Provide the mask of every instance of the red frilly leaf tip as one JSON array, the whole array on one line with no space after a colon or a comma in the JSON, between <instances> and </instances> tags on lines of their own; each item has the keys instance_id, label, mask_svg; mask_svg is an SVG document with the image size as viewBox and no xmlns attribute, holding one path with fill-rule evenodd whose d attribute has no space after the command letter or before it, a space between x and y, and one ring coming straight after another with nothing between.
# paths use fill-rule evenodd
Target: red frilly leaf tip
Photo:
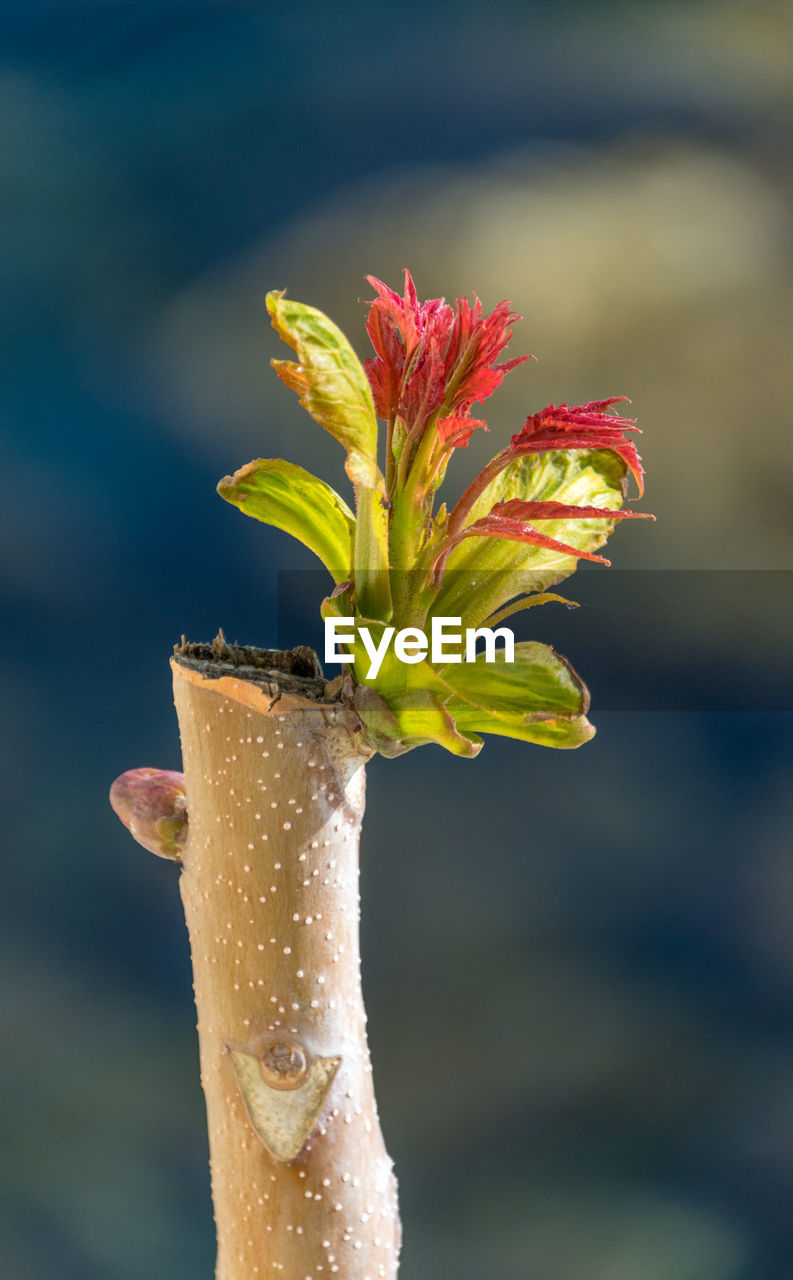
<instances>
[{"instance_id":1,"label":"red frilly leaf tip","mask_svg":"<svg viewBox=\"0 0 793 1280\"><path fill-rule=\"evenodd\" d=\"M447 373L454 388L453 408L466 410L474 403L481 403L498 387L507 373L530 358L527 354L498 364L494 363L512 336L512 323L523 318L519 314L511 311L509 302L501 301L490 315L483 317L481 300L475 295L472 306L464 296L457 299L454 320L446 359Z\"/></svg>"},{"instance_id":2,"label":"red frilly leaf tip","mask_svg":"<svg viewBox=\"0 0 793 1280\"><path fill-rule=\"evenodd\" d=\"M619 403L631 403L628 397L618 396L588 402L575 406L549 404L545 409L529 416L520 432L512 437L510 450L517 455L532 452L544 452L556 449L606 449L618 454L636 479L640 497L644 488L643 481L644 471L635 444L624 435L626 431L640 432L635 420L610 411L612 406Z\"/></svg>"},{"instance_id":3,"label":"red frilly leaf tip","mask_svg":"<svg viewBox=\"0 0 793 1280\"><path fill-rule=\"evenodd\" d=\"M470 418L464 415L455 415L440 419L437 424L438 438L445 447L451 449L467 446L474 431L479 428L488 431L486 420Z\"/></svg>"},{"instance_id":4,"label":"red frilly leaf tip","mask_svg":"<svg viewBox=\"0 0 793 1280\"><path fill-rule=\"evenodd\" d=\"M640 432L635 419L627 418L611 412L611 406L618 403L630 403L630 399L622 395L601 400L587 402L577 406L569 406L565 403L558 405L550 404L539 412L529 416L520 433L512 438L513 445L519 443L527 436L536 434L544 430L555 430L562 431L580 428L592 428L611 431L621 434L625 429Z\"/></svg>"},{"instance_id":5,"label":"red frilly leaf tip","mask_svg":"<svg viewBox=\"0 0 793 1280\"><path fill-rule=\"evenodd\" d=\"M498 364L494 363L511 338L513 321L522 318L511 311L509 302L500 302L491 314L483 317L481 301L475 294L473 304L464 297L458 298L453 309L442 297L420 302L411 273L406 269L403 296L372 275L366 277L378 296L371 302L366 327L376 354L364 363L379 416L389 421L398 415L409 431L422 431L431 414L442 408L445 417L465 417L472 404L483 401L496 389L506 374L529 357L523 356Z\"/></svg>"}]
</instances>

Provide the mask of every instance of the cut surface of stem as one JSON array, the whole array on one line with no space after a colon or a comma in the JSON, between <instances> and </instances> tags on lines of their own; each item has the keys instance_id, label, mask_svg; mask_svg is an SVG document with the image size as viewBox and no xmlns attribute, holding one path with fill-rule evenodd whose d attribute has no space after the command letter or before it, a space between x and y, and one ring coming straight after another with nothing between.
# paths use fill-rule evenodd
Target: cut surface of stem
<instances>
[{"instance_id":1,"label":"cut surface of stem","mask_svg":"<svg viewBox=\"0 0 793 1280\"><path fill-rule=\"evenodd\" d=\"M218 1249L216 1280L282 1276L287 1280L393 1280L398 1271L399 1234L396 1184L379 1125L373 1089L360 978L358 856L367 752L358 739L356 719L344 701L328 701L320 679L197 656L185 645L173 660L175 698L182 742L188 822L180 885L191 944L203 1084L206 1100Z\"/></svg>"}]
</instances>

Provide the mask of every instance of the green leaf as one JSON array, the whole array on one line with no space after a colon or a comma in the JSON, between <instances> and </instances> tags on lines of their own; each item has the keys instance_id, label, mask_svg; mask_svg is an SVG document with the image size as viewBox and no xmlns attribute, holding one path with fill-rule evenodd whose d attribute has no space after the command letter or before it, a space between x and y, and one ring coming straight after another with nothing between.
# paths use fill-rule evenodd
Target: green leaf
<instances>
[{"instance_id":1,"label":"green leaf","mask_svg":"<svg viewBox=\"0 0 793 1280\"><path fill-rule=\"evenodd\" d=\"M527 611L533 607L553 602L563 604L569 609L579 608L577 603L554 593L539 593L534 595L519 598L490 616L486 619L484 625L494 629L508 617L523 611Z\"/></svg>"},{"instance_id":2,"label":"green leaf","mask_svg":"<svg viewBox=\"0 0 793 1280\"><path fill-rule=\"evenodd\" d=\"M539 714L516 719L492 716L485 719L465 704L454 700L446 704L459 731L464 734L485 733L508 737L542 746L564 749L574 749L591 740L595 733L595 729L585 716L555 717Z\"/></svg>"},{"instance_id":3,"label":"green leaf","mask_svg":"<svg viewBox=\"0 0 793 1280\"><path fill-rule=\"evenodd\" d=\"M279 459L258 459L218 482L217 490L221 496L246 514L291 534L317 555L338 584L351 577L355 518L347 505L331 486L296 464Z\"/></svg>"},{"instance_id":4,"label":"green leaf","mask_svg":"<svg viewBox=\"0 0 793 1280\"><path fill-rule=\"evenodd\" d=\"M594 730L586 719L589 702L588 691L569 663L548 646L534 642L516 643L513 663L505 663L503 650L497 651L495 662L487 662L481 653L475 662L443 666L438 675L455 693L445 704L460 732L493 733L551 746L564 747L578 746L593 736Z\"/></svg>"},{"instance_id":5,"label":"green leaf","mask_svg":"<svg viewBox=\"0 0 793 1280\"><path fill-rule=\"evenodd\" d=\"M482 747L481 737L460 733L444 704L451 690L427 661L406 665L396 657L393 647L393 627L387 629L380 621L355 616L355 639L347 648L355 656L351 669L356 681L354 708L365 726L372 746L386 757L397 756L420 745L436 743L458 756L474 757ZM379 667L373 676L368 675L374 660L361 636L361 628L367 628L370 647L380 650ZM344 595L324 601L325 616L333 616L337 599L344 600Z\"/></svg>"},{"instance_id":6,"label":"green leaf","mask_svg":"<svg viewBox=\"0 0 793 1280\"><path fill-rule=\"evenodd\" d=\"M414 689L399 693L389 692L385 698L374 688L358 685L353 706L369 732L372 743L380 753L388 757L394 757L418 746L434 743L459 756L473 758L481 749L482 741L478 734L462 734L452 716L437 695L426 689Z\"/></svg>"},{"instance_id":7,"label":"green leaf","mask_svg":"<svg viewBox=\"0 0 793 1280\"><path fill-rule=\"evenodd\" d=\"M391 590L389 568L389 537L388 512L383 503L382 491L360 484L356 489L357 518L354 545L354 574L358 612L366 617L388 622L392 614Z\"/></svg>"},{"instance_id":8,"label":"green leaf","mask_svg":"<svg viewBox=\"0 0 793 1280\"><path fill-rule=\"evenodd\" d=\"M339 584L330 595L323 600L320 607L320 611L323 621L329 618L340 618L354 616L354 584L350 579Z\"/></svg>"},{"instance_id":9,"label":"green leaf","mask_svg":"<svg viewBox=\"0 0 793 1280\"><path fill-rule=\"evenodd\" d=\"M499 539L470 537L460 544L450 556L443 584L431 611L437 615L462 616L464 625L476 625L517 595L546 591L576 571L578 559L562 552ZM479 497L466 519L466 526L487 515L496 503L511 501L557 501L575 505L620 509L624 502L627 468L621 457L608 450L556 450L518 458L497 475ZM594 552L606 542L614 528L615 520L593 519L538 520L537 527L541 533L587 552Z\"/></svg>"},{"instance_id":10,"label":"green leaf","mask_svg":"<svg viewBox=\"0 0 793 1280\"><path fill-rule=\"evenodd\" d=\"M286 298L283 291L272 291L266 298L273 325L281 338L297 352L298 362L272 361L281 379L299 394L303 406L347 451L346 471L356 488L357 521L354 541L353 562L359 608L365 615L387 621L391 614L388 547L388 516L382 502L386 484L376 462L378 426L371 390L363 367L343 332L321 311Z\"/></svg>"},{"instance_id":11,"label":"green leaf","mask_svg":"<svg viewBox=\"0 0 793 1280\"><path fill-rule=\"evenodd\" d=\"M480 653L474 662L444 665L437 673L454 694L492 713L512 716L538 712L567 715L586 713L589 703L588 691L569 663L549 646L538 642L519 642L514 645L514 662L506 662L503 648L497 648L494 662L485 661L485 653Z\"/></svg>"},{"instance_id":12,"label":"green leaf","mask_svg":"<svg viewBox=\"0 0 793 1280\"><path fill-rule=\"evenodd\" d=\"M352 482L384 491L384 481L376 463L378 426L371 390L363 368L350 343L340 329L322 311L286 298L283 290L268 293L266 301L273 325L279 335L298 355L298 363L274 360L272 364L283 381L299 394L302 404L321 426L343 445L348 455L346 470Z\"/></svg>"}]
</instances>

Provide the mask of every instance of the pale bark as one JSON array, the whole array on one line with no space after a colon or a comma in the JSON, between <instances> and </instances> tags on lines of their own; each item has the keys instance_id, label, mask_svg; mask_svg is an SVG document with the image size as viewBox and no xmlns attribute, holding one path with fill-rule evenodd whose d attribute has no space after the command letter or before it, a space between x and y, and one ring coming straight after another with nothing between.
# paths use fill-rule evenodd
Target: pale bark
<instances>
[{"instance_id":1,"label":"pale bark","mask_svg":"<svg viewBox=\"0 0 793 1280\"><path fill-rule=\"evenodd\" d=\"M395 1181L380 1129L373 1090L360 979L358 857L367 752L358 741L356 719L343 702L323 700L320 682L296 680L177 656L173 662L175 697L182 741L188 820L181 887L192 952L203 1086L206 1098L218 1249L216 1280L251 1280L255 1276L315 1280L333 1275L343 1280L394 1280L398 1266L399 1226Z\"/></svg>"}]
</instances>

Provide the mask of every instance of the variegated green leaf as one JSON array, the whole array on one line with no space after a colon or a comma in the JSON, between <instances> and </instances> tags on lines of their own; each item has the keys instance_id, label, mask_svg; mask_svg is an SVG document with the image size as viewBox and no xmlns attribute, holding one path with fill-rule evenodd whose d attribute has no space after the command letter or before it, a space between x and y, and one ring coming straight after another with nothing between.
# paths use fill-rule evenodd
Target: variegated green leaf
<instances>
[{"instance_id":1,"label":"variegated green leaf","mask_svg":"<svg viewBox=\"0 0 793 1280\"><path fill-rule=\"evenodd\" d=\"M466 625L474 625L518 594L546 591L575 571L578 560L564 552L493 538L470 538L460 544L449 558L444 583L431 611L440 615L463 616ZM556 450L518 458L495 477L473 506L466 520L466 526L487 515L497 503L512 501L555 501L573 505L619 509L624 502L627 468L621 457L608 450ZM603 545L614 529L614 519L591 519L538 520L537 527L543 534L591 554Z\"/></svg>"},{"instance_id":2,"label":"variegated green leaf","mask_svg":"<svg viewBox=\"0 0 793 1280\"><path fill-rule=\"evenodd\" d=\"M248 464L233 475L223 478L217 486L220 495L245 513L294 536L318 556L337 583L351 578L355 519L347 505L334 489L316 476L293 463L279 459L259 459Z\"/></svg>"},{"instance_id":3,"label":"variegated green leaf","mask_svg":"<svg viewBox=\"0 0 793 1280\"><path fill-rule=\"evenodd\" d=\"M539 712L555 715L585 714L589 704L588 691L569 663L549 646L538 642L519 642L514 645L514 662L506 662L501 647L495 652L495 661L487 661L483 652L474 661L447 665L439 669L438 675L457 696L491 713L516 716Z\"/></svg>"},{"instance_id":4,"label":"variegated green leaf","mask_svg":"<svg viewBox=\"0 0 793 1280\"><path fill-rule=\"evenodd\" d=\"M375 689L359 684L355 699L355 709L368 730L372 743L381 754L392 757L418 746L434 743L456 755L471 758L477 755L483 743L477 733L463 733L438 695L427 689L408 689L402 692L389 692L385 697Z\"/></svg>"},{"instance_id":5,"label":"variegated green leaf","mask_svg":"<svg viewBox=\"0 0 793 1280\"><path fill-rule=\"evenodd\" d=\"M495 662L487 662L482 654L475 662L445 666L437 674L455 693L445 704L460 732L492 733L557 747L578 746L593 736L594 730L586 719L589 702L588 691L569 663L548 646L533 641L515 644L514 662L505 662L503 650L497 651Z\"/></svg>"},{"instance_id":6,"label":"variegated green leaf","mask_svg":"<svg viewBox=\"0 0 793 1280\"><path fill-rule=\"evenodd\" d=\"M354 572L358 610L362 615L386 622L390 620L392 612L389 566L389 540L388 513L384 505L382 491L360 484L356 489L357 520L354 547Z\"/></svg>"},{"instance_id":7,"label":"variegated green leaf","mask_svg":"<svg viewBox=\"0 0 793 1280\"><path fill-rule=\"evenodd\" d=\"M298 362L273 360L273 366L284 382L299 394L302 404L321 426L337 439L347 451L347 472L354 484L362 484L382 491L385 483L377 466L377 421L371 390L364 370L350 343L340 329L320 310L287 298L284 291L272 291L267 296L267 305L273 325L280 337L296 351Z\"/></svg>"},{"instance_id":8,"label":"variegated green leaf","mask_svg":"<svg viewBox=\"0 0 793 1280\"><path fill-rule=\"evenodd\" d=\"M445 705L453 718L458 731L465 735L487 733L532 743L536 745L565 749L576 748L591 740L595 733L595 728L584 715L572 716L551 716L540 713L519 717L485 715L459 700L453 699Z\"/></svg>"}]
</instances>

